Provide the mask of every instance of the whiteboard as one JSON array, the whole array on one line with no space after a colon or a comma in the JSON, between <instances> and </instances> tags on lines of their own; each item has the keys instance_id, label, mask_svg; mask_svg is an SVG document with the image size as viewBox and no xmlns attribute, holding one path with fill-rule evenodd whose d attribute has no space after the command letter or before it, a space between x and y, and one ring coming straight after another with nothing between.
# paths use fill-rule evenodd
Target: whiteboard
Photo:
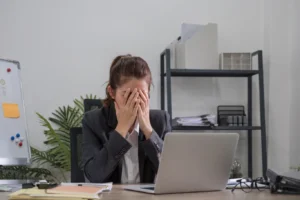
<instances>
[{"instance_id":1,"label":"whiteboard","mask_svg":"<svg viewBox=\"0 0 300 200\"><path fill-rule=\"evenodd\" d=\"M30 164L31 153L30 152L30 147L28 141L28 132L26 120L25 109L22 89L22 85L20 75L20 64L18 61L14 61L2 59L0 59L0 165L26 165Z\"/></svg>"}]
</instances>

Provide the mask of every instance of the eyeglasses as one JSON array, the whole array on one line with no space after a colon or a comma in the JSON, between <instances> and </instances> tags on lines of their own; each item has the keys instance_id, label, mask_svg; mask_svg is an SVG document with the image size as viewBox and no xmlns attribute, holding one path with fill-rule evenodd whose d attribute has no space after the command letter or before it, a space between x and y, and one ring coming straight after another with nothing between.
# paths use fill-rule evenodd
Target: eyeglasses
<instances>
[{"instance_id":1,"label":"eyeglasses","mask_svg":"<svg viewBox=\"0 0 300 200\"><path fill-rule=\"evenodd\" d=\"M237 183L232 189L231 191L233 192L236 188L241 189L246 193L248 193L252 191L252 189L256 189L260 191L264 191L264 190L269 188L269 183L262 177L258 177L260 178L252 179L251 178L245 179L241 179L236 181Z\"/></svg>"}]
</instances>

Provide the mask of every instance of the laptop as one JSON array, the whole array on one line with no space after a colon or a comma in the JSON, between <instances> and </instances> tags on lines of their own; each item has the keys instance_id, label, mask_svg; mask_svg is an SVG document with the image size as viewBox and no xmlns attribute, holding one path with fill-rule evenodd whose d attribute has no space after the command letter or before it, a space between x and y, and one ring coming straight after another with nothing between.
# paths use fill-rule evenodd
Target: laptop
<instances>
[{"instance_id":1,"label":"laptop","mask_svg":"<svg viewBox=\"0 0 300 200\"><path fill-rule=\"evenodd\" d=\"M124 189L134 191L156 194L179 193L210 191L216 191L225 189L228 181L238 142L239 136L237 133L214 133L192 132L170 132L165 136L163 150L160 159L160 163L156 178L155 184L147 185L144 184L124 186Z\"/></svg>"}]
</instances>

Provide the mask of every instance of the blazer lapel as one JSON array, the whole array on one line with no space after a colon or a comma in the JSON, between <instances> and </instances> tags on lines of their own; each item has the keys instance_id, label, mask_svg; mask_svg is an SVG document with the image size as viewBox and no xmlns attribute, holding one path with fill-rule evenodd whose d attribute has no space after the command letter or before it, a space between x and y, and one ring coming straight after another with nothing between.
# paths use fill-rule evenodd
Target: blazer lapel
<instances>
[{"instance_id":1,"label":"blazer lapel","mask_svg":"<svg viewBox=\"0 0 300 200\"><path fill-rule=\"evenodd\" d=\"M111 104L107 109L108 120L108 124L110 128L115 129L116 127L118 122L117 121L116 113L115 109L114 104Z\"/></svg>"},{"instance_id":2,"label":"blazer lapel","mask_svg":"<svg viewBox=\"0 0 300 200\"><path fill-rule=\"evenodd\" d=\"M114 105L112 102L112 104L107 107L106 106L107 117L108 121L107 122L110 129L113 130L116 128L117 124L117 119ZM120 163L119 161L116 171L117 169L118 174L118 178L117 182L121 183L122 171L122 160L120 160ZM108 133L107 135L108 139L110 136Z\"/></svg>"},{"instance_id":3,"label":"blazer lapel","mask_svg":"<svg viewBox=\"0 0 300 200\"><path fill-rule=\"evenodd\" d=\"M139 164L140 182L143 182L144 178L143 173L144 175L144 173L145 154L142 145L142 141L146 140L145 139L144 134L139 128L139 132L138 141L139 139L138 146L138 150ZM112 104L107 108L108 118L108 125L112 130L116 128L117 124L117 119L114 104ZM117 168L119 175L119 182L121 182L122 170L122 161L120 161L118 165L118 170ZM108 136L109 138L109 135Z\"/></svg>"},{"instance_id":4,"label":"blazer lapel","mask_svg":"<svg viewBox=\"0 0 300 200\"><path fill-rule=\"evenodd\" d=\"M142 142L144 139L144 134L141 130L140 128L139 133L139 142L138 149L139 165L140 181L141 182L143 182L144 178L143 173L144 175L144 168L145 154L142 148Z\"/></svg>"}]
</instances>

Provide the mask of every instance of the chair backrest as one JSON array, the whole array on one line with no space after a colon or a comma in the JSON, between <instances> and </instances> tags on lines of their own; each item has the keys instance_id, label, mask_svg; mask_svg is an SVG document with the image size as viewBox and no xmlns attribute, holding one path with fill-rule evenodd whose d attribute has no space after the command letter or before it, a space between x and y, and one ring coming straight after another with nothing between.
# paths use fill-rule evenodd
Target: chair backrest
<instances>
[{"instance_id":1,"label":"chair backrest","mask_svg":"<svg viewBox=\"0 0 300 200\"><path fill-rule=\"evenodd\" d=\"M94 109L101 108L103 105L101 100L99 99L84 99L84 111L87 112Z\"/></svg>"},{"instance_id":2,"label":"chair backrest","mask_svg":"<svg viewBox=\"0 0 300 200\"><path fill-rule=\"evenodd\" d=\"M81 166L81 161L82 147L81 149L82 141L82 128L80 127L75 127L70 129L70 133L71 161L71 182L85 182L84 174L83 169L79 166ZM87 112L94 109L103 107L102 101L99 99L85 99L84 102L84 111Z\"/></svg>"},{"instance_id":3,"label":"chair backrest","mask_svg":"<svg viewBox=\"0 0 300 200\"><path fill-rule=\"evenodd\" d=\"M80 127L70 128L70 136L71 154L71 182L85 182L84 174L83 171L80 166L81 164L81 156L82 150L81 152L82 134L82 128Z\"/></svg>"}]
</instances>

